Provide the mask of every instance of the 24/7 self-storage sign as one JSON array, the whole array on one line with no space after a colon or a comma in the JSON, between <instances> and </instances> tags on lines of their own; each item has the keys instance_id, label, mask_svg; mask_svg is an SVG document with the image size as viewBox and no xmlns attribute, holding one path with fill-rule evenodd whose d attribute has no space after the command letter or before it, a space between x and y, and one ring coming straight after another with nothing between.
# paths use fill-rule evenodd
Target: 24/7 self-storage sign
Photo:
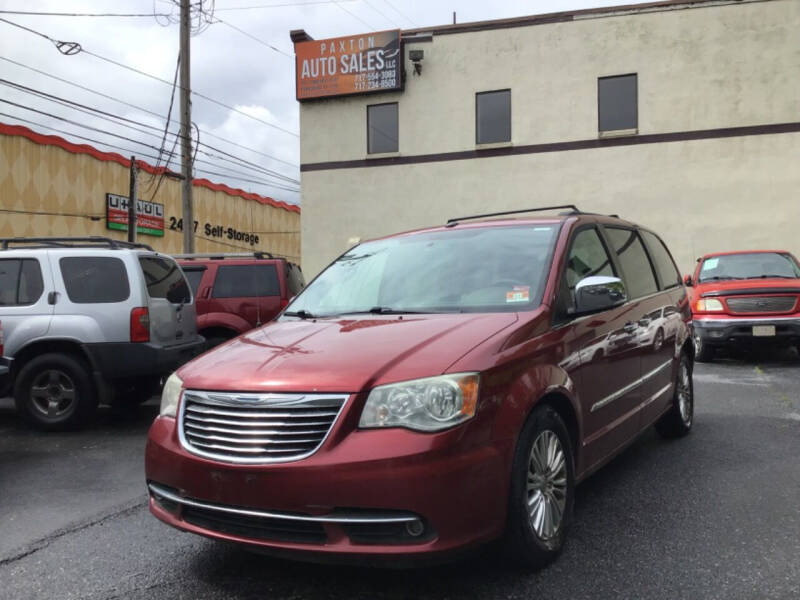
<instances>
[{"instance_id":1,"label":"24/7 self-storage sign","mask_svg":"<svg viewBox=\"0 0 800 600\"><path fill-rule=\"evenodd\" d=\"M362 35L320 40L303 41L295 44L296 62L296 95L298 100L344 95L396 90L402 89L402 63L400 29Z\"/></svg>"},{"instance_id":2,"label":"24/7 self-storage sign","mask_svg":"<svg viewBox=\"0 0 800 600\"><path fill-rule=\"evenodd\" d=\"M164 204L141 200L137 200L136 210L137 214L137 232L143 234L164 237ZM107 229L128 231L128 197L107 193L106 197L107 201Z\"/></svg>"}]
</instances>

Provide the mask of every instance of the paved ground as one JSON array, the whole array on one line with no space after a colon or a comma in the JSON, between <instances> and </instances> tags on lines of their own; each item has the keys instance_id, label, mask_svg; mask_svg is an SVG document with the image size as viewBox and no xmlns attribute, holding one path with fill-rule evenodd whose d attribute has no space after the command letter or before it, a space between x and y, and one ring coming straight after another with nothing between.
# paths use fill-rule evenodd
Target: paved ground
<instances>
[{"instance_id":1,"label":"paved ground","mask_svg":"<svg viewBox=\"0 0 800 600\"><path fill-rule=\"evenodd\" d=\"M144 437L157 408L153 401L126 416L103 412L96 427L84 433L45 435L27 430L14 414L8 400L0 400L0 593L3 598L399 598L619 598L800 599L800 360L793 354L764 361L750 357L697 366L695 380L697 401L695 430L687 439L666 443L651 432L578 489L574 524L566 550L558 562L537 575L517 573L490 551L450 566L410 571L394 571L310 565L270 559L170 529L151 518L146 510L142 469Z\"/></svg>"}]
</instances>

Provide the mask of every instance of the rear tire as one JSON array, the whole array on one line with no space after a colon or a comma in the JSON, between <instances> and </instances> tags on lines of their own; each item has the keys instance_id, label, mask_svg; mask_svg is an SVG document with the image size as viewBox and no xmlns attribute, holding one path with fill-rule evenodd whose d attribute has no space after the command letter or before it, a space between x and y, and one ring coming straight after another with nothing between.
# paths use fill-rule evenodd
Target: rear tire
<instances>
[{"instance_id":1,"label":"rear tire","mask_svg":"<svg viewBox=\"0 0 800 600\"><path fill-rule=\"evenodd\" d=\"M687 354L683 353L680 359L671 409L656 422L655 427L659 434L664 437L671 438L683 437L691 431L693 420L694 399L691 362Z\"/></svg>"},{"instance_id":2,"label":"rear tire","mask_svg":"<svg viewBox=\"0 0 800 600\"><path fill-rule=\"evenodd\" d=\"M574 501L574 475L573 452L569 434L560 416L550 406L542 406L532 412L520 435L513 464L506 538L506 549L510 559L526 569L540 570L554 560L562 551L571 519Z\"/></svg>"},{"instance_id":3,"label":"rear tire","mask_svg":"<svg viewBox=\"0 0 800 600\"><path fill-rule=\"evenodd\" d=\"M700 362L710 362L714 359L715 353L715 348L704 343L700 337L696 335L694 338L695 352L695 361Z\"/></svg>"},{"instance_id":4,"label":"rear tire","mask_svg":"<svg viewBox=\"0 0 800 600\"><path fill-rule=\"evenodd\" d=\"M18 411L29 423L43 430L59 430L72 429L85 425L95 413L98 403L98 397L90 376L89 368L86 362L76 356L65 354L49 353L34 358L24 365L17 376L14 388L15 403Z\"/></svg>"}]
</instances>

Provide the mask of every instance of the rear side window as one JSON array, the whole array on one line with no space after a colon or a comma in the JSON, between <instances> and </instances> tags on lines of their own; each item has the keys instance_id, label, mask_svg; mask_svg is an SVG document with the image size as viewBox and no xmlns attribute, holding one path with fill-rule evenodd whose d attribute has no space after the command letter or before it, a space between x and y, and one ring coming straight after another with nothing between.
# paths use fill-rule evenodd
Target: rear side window
<instances>
[{"instance_id":1,"label":"rear side window","mask_svg":"<svg viewBox=\"0 0 800 600\"><path fill-rule=\"evenodd\" d=\"M107 303L120 302L129 298L130 294L129 283L124 263L120 258L83 256L85 257L69 257L61 258L59 262L62 276L69 299L74 303Z\"/></svg>"},{"instance_id":2,"label":"rear side window","mask_svg":"<svg viewBox=\"0 0 800 600\"><path fill-rule=\"evenodd\" d=\"M655 235L646 231L642 231L641 234L644 239L654 263L661 285L661 289L665 289L681 285L681 277L664 243Z\"/></svg>"},{"instance_id":3,"label":"rear side window","mask_svg":"<svg viewBox=\"0 0 800 600\"><path fill-rule=\"evenodd\" d=\"M657 292L658 288L650 262L640 238L634 230L606 227L606 231L613 247L619 258L622 270L625 276L629 299L633 299Z\"/></svg>"},{"instance_id":4,"label":"rear side window","mask_svg":"<svg viewBox=\"0 0 800 600\"><path fill-rule=\"evenodd\" d=\"M272 264L264 265L221 265L218 269L213 289L212 296L216 298L247 297L280 296L280 289L276 267Z\"/></svg>"},{"instance_id":5,"label":"rear side window","mask_svg":"<svg viewBox=\"0 0 800 600\"><path fill-rule=\"evenodd\" d=\"M28 305L36 303L43 293L43 282L39 262L35 259L2 259L0 263L0 306Z\"/></svg>"},{"instance_id":6,"label":"rear side window","mask_svg":"<svg viewBox=\"0 0 800 600\"><path fill-rule=\"evenodd\" d=\"M205 270L204 268L184 268L184 274L188 281L192 291L193 295L197 296L197 292Z\"/></svg>"},{"instance_id":7,"label":"rear side window","mask_svg":"<svg viewBox=\"0 0 800 600\"><path fill-rule=\"evenodd\" d=\"M159 257L140 257L139 260L148 290L148 295L152 298L166 298L169 302L177 304L191 301L191 296L188 285L181 269L175 261Z\"/></svg>"},{"instance_id":8,"label":"rear side window","mask_svg":"<svg viewBox=\"0 0 800 600\"><path fill-rule=\"evenodd\" d=\"M299 267L290 263L287 263L286 271L287 279L287 284L289 297L292 297L298 294L305 286L305 282L303 274Z\"/></svg>"}]
</instances>

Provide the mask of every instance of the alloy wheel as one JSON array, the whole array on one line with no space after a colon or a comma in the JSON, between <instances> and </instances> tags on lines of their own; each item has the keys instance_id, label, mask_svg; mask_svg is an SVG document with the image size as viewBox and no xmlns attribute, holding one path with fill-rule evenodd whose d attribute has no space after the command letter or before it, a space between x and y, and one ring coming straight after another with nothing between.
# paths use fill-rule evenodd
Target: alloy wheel
<instances>
[{"instance_id":1,"label":"alloy wheel","mask_svg":"<svg viewBox=\"0 0 800 600\"><path fill-rule=\"evenodd\" d=\"M34 409L49 419L59 419L73 410L76 399L76 391L75 384L71 377L61 370L57 369L46 369L36 376L30 388L30 395Z\"/></svg>"},{"instance_id":2,"label":"alloy wheel","mask_svg":"<svg viewBox=\"0 0 800 600\"><path fill-rule=\"evenodd\" d=\"M563 519L567 496L567 473L566 456L559 438L553 431L545 430L540 433L533 444L528 462L527 485L527 499L530 522L537 535L544 540L552 539L559 531Z\"/></svg>"},{"instance_id":3,"label":"alloy wheel","mask_svg":"<svg viewBox=\"0 0 800 600\"><path fill-rule=\"evenodd\" d=\"M693 402L691 380L688 366L685 360L680 363L678 375L677 388L677 392L678 406L683 423L687 426L691 425L693 413Z\"/></svg>"}]
</instances>

